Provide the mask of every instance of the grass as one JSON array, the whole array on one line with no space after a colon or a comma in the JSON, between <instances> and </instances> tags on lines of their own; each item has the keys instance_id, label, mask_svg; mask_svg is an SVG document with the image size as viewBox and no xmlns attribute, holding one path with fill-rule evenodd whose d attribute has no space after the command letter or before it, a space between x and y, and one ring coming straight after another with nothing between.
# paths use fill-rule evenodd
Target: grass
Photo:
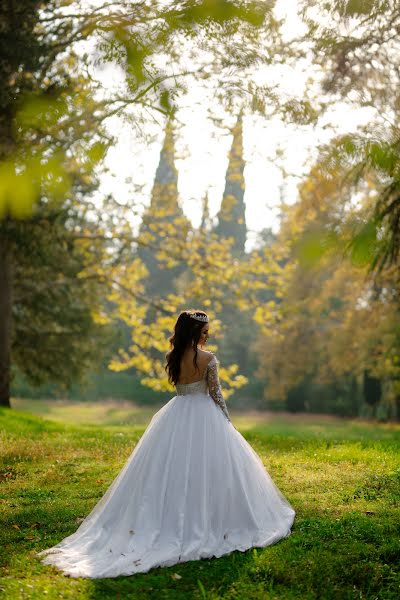
<instances>
[{"instance_id":1,"label":"grass","mask_svg":"<svg viewBox=\"0 0 400 600\"><path fill-rule=\"evenodd\" d=\"M400 556L399 525L400 473L398 425L371 423L325 417L260 413L232 414L233 422L260 456L275 482L296 509L296 517L291 536L273 546L234 552L222 558L189 562L128 577L98 580L65 578L56 568L44 565L33 553L56 543L76 530L80 519L86 516L122 467L157 408L141 409L130 404L104 403L67 404L60 402L14 400L12 410L0 410L0 591L6 598L91 599L224 599L256 600L283 599L396 599L400 597L400 582L396 566Z\"/></svg>"}]
</instances>

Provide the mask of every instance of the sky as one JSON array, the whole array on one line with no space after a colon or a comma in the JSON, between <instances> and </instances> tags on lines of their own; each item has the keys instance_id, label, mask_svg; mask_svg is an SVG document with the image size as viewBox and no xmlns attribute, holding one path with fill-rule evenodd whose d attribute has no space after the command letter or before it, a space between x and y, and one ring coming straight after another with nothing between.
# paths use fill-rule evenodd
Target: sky
<instances>
[{"instance_id":1,"label":"sky","mask_svg":"<svg viewBox=\"0 0 400 600\"><path fill-rule=\"evenodd\" d=\"M294 203L297 198L297 186L302 176L306 174L317 154L318 145L327 142L336 133L352 131L372 117L369 110L352 110L344 103L333 105L316 126L303 126L285 123L278 117L269 118L248 114L243 116L243 131L246 220L249 233L246 248L250 251L259 230L270 227L276 232L279 227L279 202ZM232 136L216 129L206 115L211 101L200 81L190 86L190 92L180 103L178 118L181 125L176 137L176 164L178 171L178 188L181 207L196 227L200 223L202 198L208 192L211 217L215 217L221 203L225 182L225 176ZM148 203L163 141L165 121L160 115L146 126L149 139L147 143L119 118L114 117L106 124L119 140L107 153L106 164L109 172L101 177L100 194L113 194L119 202L144 206ZM310 70L304 63L294 70L284 65L255 73L260 83L274 82L282 92L300 97ZM296 0L278 0L276 8L277 16L285 19L284 32L288 40L302 32L302 24L297 15ZM102 65L94 74L108 91L123 88L124 78L122 70L112 65ZM276 160L277 151L281 153L284 170L291 175L284 178ZM230 125L234 124L237 115L227 115L226 122ZM132 214L132 223L137 225L141 219Z\"/></svg>"}]
</instances>

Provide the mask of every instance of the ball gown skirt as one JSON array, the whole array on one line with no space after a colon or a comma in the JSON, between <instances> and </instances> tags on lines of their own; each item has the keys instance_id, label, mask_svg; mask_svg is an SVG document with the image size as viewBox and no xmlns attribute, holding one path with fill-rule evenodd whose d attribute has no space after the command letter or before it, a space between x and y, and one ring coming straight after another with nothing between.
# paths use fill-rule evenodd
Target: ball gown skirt
<instances>
[{"instance_id":1,"label":"ball gown skirt","mask_svg":"<svg viewBox=\"0 0 400 600\"><path fill-rule=\"evenodd\" d=\"M199 391L195 383L185 385L185 395L175 395L153 416L147 428L121 470L104 494L76 531L54 546L38 553L42 563L55 566L70 577L97 578L108 578L148 571L155 567L169 566L183 562L225 555L235 550L244 551L253 547L266 547L290 535L295 511L273 482L258 455L228 419L206 390Z\"/></svg>"}]
</instances>

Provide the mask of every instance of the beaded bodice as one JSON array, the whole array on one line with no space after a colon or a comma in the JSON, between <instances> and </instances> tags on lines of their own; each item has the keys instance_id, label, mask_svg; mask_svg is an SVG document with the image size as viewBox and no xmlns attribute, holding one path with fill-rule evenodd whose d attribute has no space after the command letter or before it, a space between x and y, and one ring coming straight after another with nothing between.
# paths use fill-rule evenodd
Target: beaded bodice
<instances>
[{"instance_id":1,"label":"beaded bodice","mask_svg":"<svg viewBox=\"0 0 400 600\"><path fill-rule=\"evenodd\" d=\"M208 387L207 380L204 374L203 379L198 381L187 384L176 384L175 387L178 395L185 395L199 393L207 393Z\"/></svg>"},{"instance_id":2,"label":"beaded bodice","mask_svg":"<svg viewBox=\"0 0 400 600\"><path fill-rule=\"evenodd\" d=\"M218 364L216 356L214 354L208 364L202 379L194 382L185 384L181 383L174 384L178 395L182 396L199 393L207 394L208 391L214 401L222 410L229 421L231 420L223 397L219 381L218 372Z\"/></svg>"}]
</instances>

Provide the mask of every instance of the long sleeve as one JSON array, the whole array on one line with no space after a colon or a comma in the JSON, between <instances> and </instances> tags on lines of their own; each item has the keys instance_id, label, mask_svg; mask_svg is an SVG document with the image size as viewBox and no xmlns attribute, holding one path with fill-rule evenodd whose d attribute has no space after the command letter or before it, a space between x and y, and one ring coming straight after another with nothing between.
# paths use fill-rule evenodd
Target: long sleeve
<instances>
[{"instance_id":1,"label":"long sleeve","mask_svg":"<svg viewBox=\"0 0 400 600\"><path fill-rule=\"evenodd\" d=\"M221 409L229 421L231 421L226 405L225 401L223 397L219 380L218 371L218 364L215 355L210 361L207 366L207 379L208 387L210 395L214 401Z\"/></svg>"}]
</instances>

